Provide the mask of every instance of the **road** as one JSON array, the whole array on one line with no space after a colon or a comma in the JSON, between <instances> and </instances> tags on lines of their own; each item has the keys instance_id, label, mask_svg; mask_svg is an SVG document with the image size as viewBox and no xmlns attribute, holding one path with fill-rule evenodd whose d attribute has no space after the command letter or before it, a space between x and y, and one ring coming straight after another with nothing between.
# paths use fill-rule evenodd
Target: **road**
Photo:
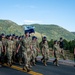
<instances>
[{"instance_id":1,"label":"road","mask_svg":"<svg viewBox=\"0 0 75 75\"><path fill-rule=\"evenodd\" d=\"M6 65L1 68L0 69L0 75L75 75L75 67L67 65L62 65L61 63L59 67L58 67L54 65L53 64L52 62L48 62L48 66L43 66L43 64L39 61L38 60L37 65L32 67L32 71L28 72L28 73L22 70L22 66L17 65L13 65L11 68L7 66Z\"/></svg>"}]
</instances>

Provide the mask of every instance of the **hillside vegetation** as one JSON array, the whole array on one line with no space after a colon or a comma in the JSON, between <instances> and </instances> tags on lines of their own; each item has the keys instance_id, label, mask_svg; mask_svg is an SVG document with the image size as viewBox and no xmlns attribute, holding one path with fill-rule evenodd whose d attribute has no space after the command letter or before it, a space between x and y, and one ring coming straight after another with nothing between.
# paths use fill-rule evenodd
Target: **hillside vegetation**
<instances>
[{"instance_id":1,"label":"hillside vegetation","mask_svg":"<svg viewBox=\"0 0 75 75\"><path fill-rule=\"evenodd\" d=\"M48 40L52 39L56 40L54 39L60 39L58 38L62 37L67 40L71 40L75 39L75 35L67 30L57 25L53 25L53 24L48 25L44 24L46 25L42 24L43 25L39 24L30 24L34 26L35 26L35 32L36 30L35 34L32 35L36 35L40 40L42 34L43 37L44 35L47 36ZM24 33L23 26L25 25L19 25L14 22L13 22L9 20L0 20L0 33L11 34L15 33L17 35L23 35Z\"/></svg>"}]
</instances>

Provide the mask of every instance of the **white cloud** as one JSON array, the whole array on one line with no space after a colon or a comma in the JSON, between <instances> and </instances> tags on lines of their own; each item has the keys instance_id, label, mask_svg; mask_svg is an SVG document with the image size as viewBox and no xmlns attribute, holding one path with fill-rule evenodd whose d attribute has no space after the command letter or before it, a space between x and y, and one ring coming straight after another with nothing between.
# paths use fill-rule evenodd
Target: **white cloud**
<instances>
[{"instance_id":1,"label":"white cloud","mask_svg":"<svg viewBox=\"0 0 75 75\"><path fill-rule=\"evenodd\" d=\"M27 24L32 24L37 23L41 23L41 21L29 20L24 20L24 23Z\"/></svg>"}]
</instances>

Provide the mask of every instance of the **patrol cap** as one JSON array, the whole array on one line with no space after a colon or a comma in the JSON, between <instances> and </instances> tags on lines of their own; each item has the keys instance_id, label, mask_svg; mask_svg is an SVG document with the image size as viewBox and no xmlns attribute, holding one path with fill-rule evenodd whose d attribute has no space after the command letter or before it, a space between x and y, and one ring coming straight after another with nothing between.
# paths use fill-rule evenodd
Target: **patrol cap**
<instances>
[{"instance_id":1,"label":"patrol cap","mask_svg":"<svg viewBox=\"0 0 75 75\"><path fill-rule=\"evenodd\" d=\"M47 37L45 36L41 39L43 40L47 40Z\"/></svg>"},{"instance_id":2,"label":"patrol cap","mask_svg":"<svg viewBox=\"0 0 75 75\"><path fill-rule=\"evenodd\" d=\"M54 45L57 41L56 39L54 42Z\"/></svg>"},{"instance_id":3,"label":"patrol cap","mask_svg":"<svg viewBox=\"0 0 75 75\"><path fill-rule=\"evenodd\" d=\"M23 38L24 38L24 35L20 36Z\"/></svg>"},{"instance_id":4,"label":"patrol cap","mask_svg":"<svg viewBox=\"0 0 75 75\"><path fill-rule=\"evenodd\" d=\"M13 35L9 34L8 37L11 37Z\"/></svg>"},{"instance_id":5,"label":"patrol cap","mask_svg":"<svg viewBox=\"0 0 75 75\"><path fill-rule=\"evenodd\" d=\"M8 39L9 35L6 35L6 39Z\"/></svg>"},{"instance_id":6,"label":"patrol cap","mask_svg":"<svg viewBox=\"0 0 75 75\"><path fill-rule=\"evenodd\" d=\"M25 31L25 34L29 33L29 31Z\"/></svg>"},{"instance_id":7,"label":"patrol cap","mask_svg":"<svg viewBox=\"0 0 75 75\"><path fill-rule=\"evenodd\" d=\"M1 36L5 36L4 32L3 34L2 32Z\"/></svg>"},{"instance_id":8,"label":"patrol cap","mask_svg":"<svg viewBox=\"0 0 75 75\"><path fill-rule=\"evenodd\" d=\"M32 40L37 37L35 35L34 37L33 35Z\"/></svg>"},{"instance_id":9,"label":"patrol cap","mask_svg":"<svg viewBox=\"0 0 75 75\"><path fill-rule=\"evenodd\" d=\"M60 41L61 40L64 38L60 37Z\"/></svg>"},{"instance_id":10,"label":"patrol cap","mask_svg":"<svg viewBox=\"0 0 75 75\"><path fill-rule=\"evenodd\" d=\"M46 39L48 37L45 36L42 38Z\"/></svg>"},{"instance_id":11,"label":"patrol cap","mask_svg":"<svg viewBox=\"0 0 75 75\"><path fill-rule=\"evenodd\" d=\"M20 38L17 36L15 36L15 39Z\"/></svg>"},{"instance_id":12,"label":"patrol cap","mask_svg":"<svg viewBox=\"0 0 75 75\"><path fill-rule=\"evenodd\" d=\"M12 34L12 36L15 36L15 34Z\"/></svg>"}]
</instances>

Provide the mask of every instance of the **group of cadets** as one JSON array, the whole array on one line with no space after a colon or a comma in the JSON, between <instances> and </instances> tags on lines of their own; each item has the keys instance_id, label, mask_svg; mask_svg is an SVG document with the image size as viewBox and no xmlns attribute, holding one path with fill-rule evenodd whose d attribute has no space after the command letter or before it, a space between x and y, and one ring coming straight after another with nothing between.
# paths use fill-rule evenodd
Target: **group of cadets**
<instances>
[{"instance_id":1,"label":"group of cadets","mask_svg":"<svg viewBox=\"0 0 75 75\"><path fill-rule=\"evenodd\" d=\"M0 67L5 63L9 66L11 67L13 63L16 63L17 62L21 65L23 65L23 70L26 70L27 72L31 71L31 67L34 65L36 65L36 61L37 61L36 59L38 55L39 51L42 55L42 59L41 60L44 65L47 66L47 61L49 60L50 54L48 43L47 39L44 35L44 37L42 37L41 45L40 43L41 49L40 51L38 40L36 36L32 36L32 38L29 33L30 32L25 32L25 35L23 36L17 37L19 36L15 36L15 34L11 35L9 35L5 36L5 34L1 34L0 37L0 58L1 64L0 62ZM59 66L58 59L59 61L59 57L60 53L63 57L63 59L65 59L64 55L63 44L63 40L64 39L60 38L60 41L56 41L58 40L54 41L54 44L53 49L55 60L53 62L54 65Z\"/></svg>"}]
</instances>

